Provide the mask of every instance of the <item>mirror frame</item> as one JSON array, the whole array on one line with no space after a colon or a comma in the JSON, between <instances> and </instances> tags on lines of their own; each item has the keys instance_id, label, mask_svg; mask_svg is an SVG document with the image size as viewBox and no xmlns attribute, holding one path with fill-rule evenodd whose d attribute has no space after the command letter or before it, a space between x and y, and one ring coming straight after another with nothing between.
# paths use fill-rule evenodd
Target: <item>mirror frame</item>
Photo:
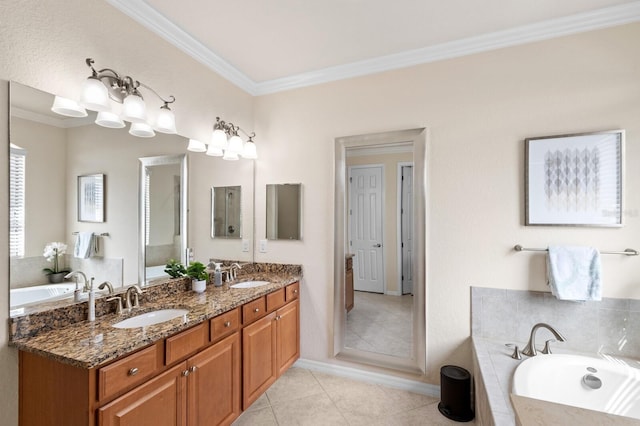
<instances>
[{"instance_id":1,"label":"mirror frame","mask_svg":"<svg viewBox=\"0 0 640 426\"><path fill-rule=\"evenodd\" d=\"M179 154L177 155L170 155L147 157L139 158L139 176L138 227L139 231L138 268L138 281L141 286L148 286L149 284L146 279L146 251L145 236L146 232L145 203L146 183L145 172L148 167L162 165L179 164L181 173L180 184L180 233L181 255L179 260L185 265L187 264L187 253L188 241L187 237L188 223L188 179L187 154Z\"/></svg>"},{"instance_id":2,"label":"mirror frame","mask_svg":"<svg viewBox=\"0 0 640 426\"><path fill-rule=\"evenodd\" d=\"M334 320L333 353L336 358L347 361L372 365L417 374L424 374L426 370L426 313L425 309L426 281L426 219L427 173L426 166L427 132L426 128L414 129L335 138L335 182L334 193L335 197L334 248ZM382 147L386 145L391 146L398 143L413 143L414 182L413 217L413 229L416 237L413 241L414 262L412 266L414 282L413 315L413 349L411 358L402 358L345 347L346 314L345 303L345 258L347 250L347 229L346 150L349 148L371 146Z\"/></svg>"}]
</instances>

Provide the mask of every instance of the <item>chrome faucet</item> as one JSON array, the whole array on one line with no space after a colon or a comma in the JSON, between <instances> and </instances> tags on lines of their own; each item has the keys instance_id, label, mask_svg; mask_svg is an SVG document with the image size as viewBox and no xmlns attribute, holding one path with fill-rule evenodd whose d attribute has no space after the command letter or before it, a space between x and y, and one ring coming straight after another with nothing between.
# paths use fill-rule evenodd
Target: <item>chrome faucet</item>
<instances>
[{"instance_id":1,"label":"chrome faucet","mask_svg":"<svg viewBox=\"0 0 640 426\"><path fill-rule=\"evenodd\" d=\"M101 284L98 287L99 290L103 290L106 287L108 290L108 295L112 295L114 292L114 290L112 284L108 281L106 281Z\"/></svg>"},{"instance_id":2,"label":"chrome faucet","mask_svg":"<svg viewBox=\"0 0 640 426\"><path fill-rule=\"evenodd\" d=\"M548 324L544 323L538 323L533 326L531 333L530 338L526 346L521 353L530 356L537 356L537 351L535 343L535 337L536 333L539 328L545 328L549 330L553 334L557 340L561 342L565 342L566 340L558 331ZM551 351L545 347L545 348L549 353Z\"/></svg>"},{"instance_id":3,"label":"chrome faucet","mask_svg":"<svg viewBox=\"0 0 640 426\"><path fill-rule=\"evenodd\" d=\"M229 281L233 281L237 278L237 274L238 270L242 269L241 265L238 264L238 263L234 263L230 265L229 273L228 278L229 276Z\"/></svg>"},{"instance_id":4,"label":"chrome faucet","mask_svg":"<svg viewBox=\"0 0 640 426\"><path fill-rule=\"evenodd\" d=\"M138 285L132 285L127 288L125 295L125 309L129 310L133 307L139 307L139 295L143 292ZM132 293L134 297L132 302L131 297Z\"/></svg>"},{"instance_id":5,"label":"chrome faucet","mask_svg":"<svg viewBox=\"0 0 640 426\"><path fill-rule=\"evenodd\" d=\"M86 276L82 271L78 270L69 273L64 277L65 279L74 278L76 286L76 291L80 291L79 290L78 276L81 276L83 279L83 287L82 291L85 292L89 291L88 280Z\"/></svg>"}]
</instances>

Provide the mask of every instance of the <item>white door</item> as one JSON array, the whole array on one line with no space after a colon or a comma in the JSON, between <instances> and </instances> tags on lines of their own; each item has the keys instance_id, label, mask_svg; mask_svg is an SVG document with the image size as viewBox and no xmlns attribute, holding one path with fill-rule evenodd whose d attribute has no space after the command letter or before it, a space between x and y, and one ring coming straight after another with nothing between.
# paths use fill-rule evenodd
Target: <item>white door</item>
<instances>
[{"instance_id":1,"label":"white door","mask_svg":"<svg viewBox=\"0 0 640 426\"><path fill-rule=\"evenodd\" d=\"M401 176L402 176L401 189L401 252L402 266L402 294L413 294L413 279L412 275L413 263L412 253L413 241L413 231L412 227L413 223L413 166L403 166Z\"/></svg>"},{"instance_id":2,"label":"white door","mask_svg":"<svg viewBox=\"0 0 640 426\"><path fill-rule=\"evenodd\" d=\"M350 250L354 255L354 289L358 291L384 293L383 242L382 238L383 220L383 166L376 166L356 167L350 167L349 181L350 229Z\"/></svg>"}]
</instances>

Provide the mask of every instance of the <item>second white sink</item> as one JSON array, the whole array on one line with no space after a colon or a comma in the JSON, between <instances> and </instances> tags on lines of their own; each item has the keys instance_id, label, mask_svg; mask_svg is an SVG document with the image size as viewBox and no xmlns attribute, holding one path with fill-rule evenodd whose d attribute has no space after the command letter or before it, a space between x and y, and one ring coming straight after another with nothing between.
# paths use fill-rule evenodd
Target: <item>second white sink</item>
<instances>
[{"instance_id":1,"label":"second white sink","mask_svg":"<svg viewBox=\"0 0 640 426\"><path fill-rule=\"evenodd\" d=\"M122 329L129 328L134 328L147 326L157 324L185 315L190 311L183 309L162 309L141 314L124 320L114 324L113 327Z\"/></svg>"},{"instance_id":2,"label":"second white sink","mask_svg":"<svg viewBox=\"0 0 640 426\"><path fill-rule=\"evenodd\" d=\"M244 281L246 282L242 282L235 284L230 285L230 288L242 289L258 287L270 284L270 282L268 281Z\"/></svg>"}]
</instances>

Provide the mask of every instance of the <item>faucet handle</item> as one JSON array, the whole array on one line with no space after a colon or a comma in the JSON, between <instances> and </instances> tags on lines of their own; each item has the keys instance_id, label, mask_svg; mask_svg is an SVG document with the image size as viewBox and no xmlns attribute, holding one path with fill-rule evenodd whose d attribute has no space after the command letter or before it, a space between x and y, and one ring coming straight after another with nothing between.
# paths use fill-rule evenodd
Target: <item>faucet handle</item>
<instances>
[{"instance_id":1,"label":"faucet handle","mask_svg":"<svg viewBox=\"0 0 640 426\"><path fill-rule=\"evenodd\" d=\"M542 351L543 354L552 354L551 348L550 345L551 342L555 342L558 340L554 339L550 339L545 342L545 345Z\"/></svg>"},{"instance_id":2,"label":"faucet handle","mask_svg":"<svg viewBox=\"0 0 640 426\"><path fill-rule=\"evenodd\" d=\"M116 314L121 315L123 310L122 299L120 296L115 296L106 299L107 302L113 301L117 301L116 310Z\"/></svg>"},{"instance_id":3,"label":"faucet handle","mask_svg":"<svg viewBox=\"0 0 640 426\"><path fill-rule=\"evenodd\" d=\"M514 348L514 351L511 356L513 359L520 360L522 359L521 353L519 348L516 344L510 343L506 343L505 346Z\"/></svg>"}]
</instances>

